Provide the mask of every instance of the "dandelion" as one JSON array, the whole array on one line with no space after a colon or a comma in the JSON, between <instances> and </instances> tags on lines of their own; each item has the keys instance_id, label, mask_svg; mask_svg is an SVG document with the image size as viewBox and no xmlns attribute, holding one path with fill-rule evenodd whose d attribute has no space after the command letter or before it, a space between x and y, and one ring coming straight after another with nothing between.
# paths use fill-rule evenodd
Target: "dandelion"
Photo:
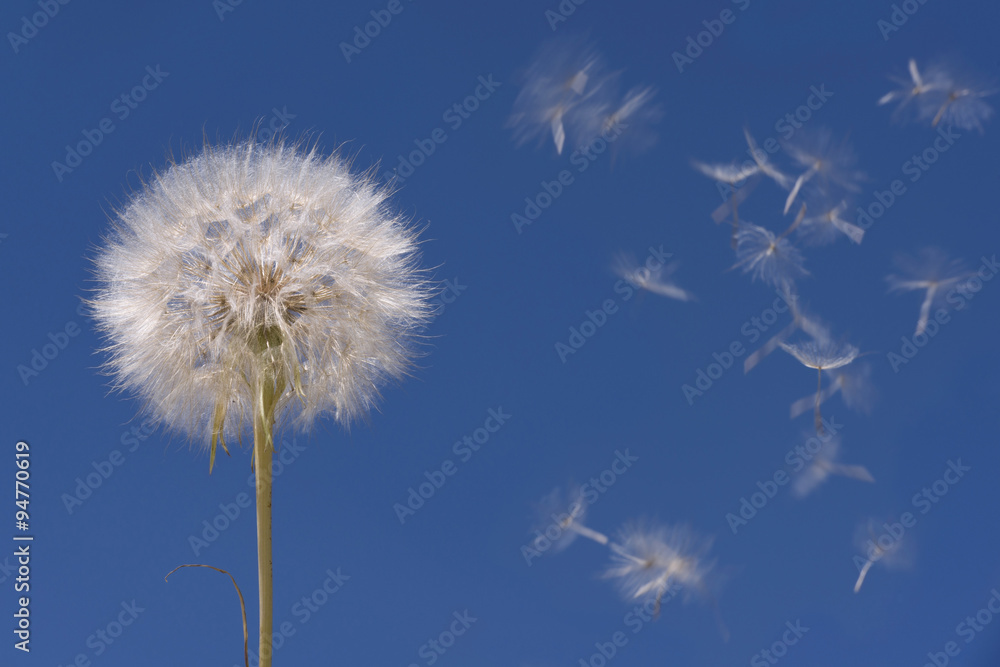
<instances>
[{"instance_id":1,"label":"dandelion","mask_svg":"<svg viewBox=\"0 0 1000 667\"><path fill-rule=\"evenodd\" d=\"M780 186L785 189L790 188L794 182L792 178L779 170L768 161L766 152L760 149L755 140L750 133L748 128L744 128L744 133L750 153L761 173L767 176L773 180Z\"/></svg>"},{"instance_id":2,"label":"dandelion","mask_svg":"<svg viewBox=\"0 0 1000 667\"><path fill-rule=\"evenodd\" d=\"M993 108L983 99L996 91L988 91L956 74L954 68L941 63L932 64L922 76L914 59L909 60L910 81L899 80L900 87L884 95L877 103L883 105L898 100L899 104L893 115L899 117L904 111L920 120L929 120L933 128L943 122L963 129L983 131L983 123L993 115Z\"/></svg>"},{"instance_id":3,"label":"dandelion","mask_svg":"<svg viewBox=\"0 0 1000 667\"><path fill-rule=\"evenodd\" d=\"M808 275L803 266L804 258L800 252L786 237L803 220L805 209L803 208L793 224L779 236L765 228L746 222L738 229L736 250L737 262L732 268L741 267L744 273L751 273L754 280L759 279L782 291L790 292L795 279Z\"/></svg>"},{"instance_id":4,"label":"dandelion","mask_svg":"<svg viewBox=\"0 0 1000 667\"><path fill-rule=\"evenodd\" d=\"M876 393L870 379L872 370L871 365L867 363L853 363L839 369L832 370L828 373L833 380L822 390L819 402L824 403L834 395L839 393L844 403L850 410L870 412ZM813 409L815 401L814 395L810 394L792 403L790 407L790 418L794 419L808 410Z\"/></svg>"},{"instance_id":5,"label":"dandelion","mask_svg":"<svg viewBox=\"0 0 1000 667\"><path fill-rule=\"evenodd\" d=\"M796 231L806 242L812 245L823 245L835 241L838 237L845 236L856 244L860 244L866 230L846 220L842 216L847 207L847 202L843 200L835 206L825 206L819 215L806 216Z\"/></svg>"},{"instance_id":6,"label":"dandelion","mask_svg":"<svg viewBox=\"0 0 1000 667\"><path fill-rule=\"evenodd\" d=\"M810 340L795 344L781 342L780 346L804 365L810 368L817 369L817 389L815 397L815 424L817 433L823 434L822 418L820 409L822 392L822 374L824 370L830 370L842 367L854 361L859 353L859 349L851 345L838 343L828 338Z\"/></svg>"},{"instance_id":7,"label":"dandelion","mask_svg":"<svg viewBox=\"0 0 1000 667\"><path fill-rule=\"evenodd\" d=\"M95 260L100 287L91 305L100 329L107 340L108 368L117 388L139 394L149 412L162 423L210 446L210 470L217 447L252 430L257 507L262 664L269 664L272 617L271 543L271 465L276 421L305 431L323 414L345 425L372 410L384 381L401 378L411 366L416 333L429 317L428 292L417 266L416 233L386 207L388 192L366 175L353 175L344 159L280 143L261 144L250 142L207 148L199 155L159 173L119 211L113 232Z\"/></svg>"},{"instance_id":8,"label":"dandelion","mask_svg":"<svg viewBox=\"0 0 1000 667\"><path fill-rule=\"evenodd\" d=\"M931 308L936 305L943 306L949 288L957 286L973 274L967 270L963 261L949 258L947 254L938 248L930 247L921 250L917 256L897 254L893 261L900 273L886 276L891 292L915 290L925 290L925 296L922 303L914 336L923 334L928 322Z\"/></svg>"},{"instance_id":9,"label":"dandelion","mask_svg":"<svg viewBox=\"0 0 1000 667\"><path fill-rule=\"evenodd\" d=\"M657 93L655 86L638 86L629 90L619 104L603 118L598 132L593 133L584 129L578 134L585 137L595 137L599 134L605 137L617 136L612 146L612 161L619 152L629 150L639 153L654 145L658 137L652 126L662 118L662 107L651 102ZM578 118L587 119L589 114L579 114Z\"/></svg>"},{"instance_id":10,"label":"dandelion","mask_svg":"<svg viewBox=\"0 0 1000 667\"><path fill-rule=\"evenodd\" d=\"M760 168L755 164L740 164L735 162L728 164L708 164L693 160L692 164L698 171L721 184L726 185L732 192L731 196L721 205L713 211L712 217L716 224L721 223L732 210L732 231L731 242L734 249L737 244L737 234L739 227L738 207L746 198L756 185L759 179Z\"/></svg>"},{"instance_id":11,"label":"dandelion","mask_svg":"<svg viewBox=\"0 0 1000 667\"><path fill-rule=\"evenodd\" d=\"M880 106L899 100L899 105L894 113L897 117L904 109L908 109L911 102L919 97L932 91L943 82L937 81L929 81L925 83L923 78L914 59L909 59L908 66L910 80L895 79L900 87L887 93L880 98L877 103Z\"/></svg>"},{"instance_id":12,"label":"dandelion","mask_svg":"<svg viewBox=\"0 0 1000 667\"><path fill-rule=\"evenodd\" d=\"M858 527L855 532L855 545L865 556L855 555L854 561L860 572L853 589L855 593L859 592L871 567L877 563L891 569L910 567L912 558L903 535L898 532L905 529L899 523L894 526L883 523L885 531L876 536L874 520L869 519L867 523Z\"/></svg>"},{"instance_id":13,"label":"dandelion","mask_svg":"<svg viewBox=\"0 0 1000 667\"><path fill-rule=\"evenodd\" d=\"M613 268L616 274L638 288L657 294L682 301L696 300L693 294L677 286L668 280L669 276L676 271L678 264L674 262L665 266L661 266L651 269L646 266L639 266L634 257L624 253L619 253L616 257Z\"/></svg>"},{"instance_id":14,"label":"dandelion","mask_svg":"<svg viewBox=\"0 0 1000 667\"><path fill-rule=\"evenodd\" d=\"M605 577L617 579L622 593L629 599L650 599L654 601L654 613L658 614L665 595L679 588L705 597L714 605L723 635L729 635L718 616L718 609L709 588L707 580L715 562L706 560L712 541L698 536L685 526L674 526L630 524L621 531L619 542L611 544L612 554L612 564L605 573Z\"/></svg>"},{"instance_id":15,"label":"dandelion","mask_svg":"<svg viewBox=\"0 0 1000 667\"><path fill-rule=\"evenodd\" d=\"M543 137L550 133L558 153L561 154L567 138L567 126L573 130L572 142L579 143L588 141L596 135L612 107L610 80L613 76L607 72L602 60L592 46L576 39L570 40L554 40L545 45L527 70L522 87L514 104L514 110L508 122L514 129L516 144L521 145L535 137Z\"/></svg>"},{"instance_id":16,"label":"dandelion","mask_svg":"<svg viewBox=\"0 0 1000 667\"><path fill-rule=\"evenodd\" d=\"M809 465L802 469L796 476L793 482L792 491L796 497L802 498L808 495L820 485L831 475L839 475L865 482L874 482L874 479L865 466L857 465L841 464L836 461L839 452L840 444L839 436L831 436L815 455Z\"/></svg>"},{"instance_id":17,"label":"dandelion","mask_svg":"<svg viewBox=\"0 0 1000 667\"><path fill-rule=\"evenodd\" d=\"M834 143L831 132L825 129L815 132L804 132L797 135L794 140L785 142L784 147L787 154L798 164L807 169L795 179L785 203L784 212L788 212L802 188L808 184L813 187L815 193L824 198L837 198L842 191L857 192L860 188L858 183L862 178L862 173L852 170L857 157L847 142Z\"/></svg>"},{"instance_id":18,"label":"dandelion","mask_svg":"<svg viewBox=\"0 0 1000 667\"><path fill-rule=\"evenodd\" d=\"M537 509L538 522L536 523L534 547L539 553L549 549L554 553L564 550L575 541L577 536L583 536L602 545L607 545L608 537L585 526L584 521L588 504L580 487L573 485L566 492L561 488L556 488L539 502Z\"/></svg>"},{"instance_id":19,"label":"dandelion","mask_svg":"<svg viewBox=\"0 0 1000 667\"><path fill-rule=\"evenodd\" d=\"M779 347L780 343L799 330L814 338L824 338L829 337L830 333L828 329L821 321L808 315L799 307L798 297L792 290L782 290L778 292L782 299L788 306L792 313L792 322L777 333L763 345L748 356L744 363L744 374L748 373L767 356ZM810 402L813 396L809 396Z\"/></svg>"}]
</instances>

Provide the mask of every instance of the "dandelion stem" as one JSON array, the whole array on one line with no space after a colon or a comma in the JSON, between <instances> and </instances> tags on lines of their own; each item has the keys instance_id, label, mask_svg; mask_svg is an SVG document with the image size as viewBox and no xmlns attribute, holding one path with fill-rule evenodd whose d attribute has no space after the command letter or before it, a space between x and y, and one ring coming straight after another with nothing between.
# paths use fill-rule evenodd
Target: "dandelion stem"
<instances>
[{"instance_id":1,"label":"dandelion stem","mask_svg":"<svg viewBox=\"0 0 1000 667\"><path fill-rule=\"evenodd\" d=\"M259 645L260 667L271 667L271 644L273 617L272 538L271 527L272 483L271 465L273 449L271 429L274 421L262 419L263 415L258 413L254 421L254 460L256 479L256 500L259 584L259 603L260 625ZM261 394L266 393L262 386Z\"/></svg>"},{"instance_id":2,"label":"dandelion stem","mask_svg":"<svg viewBox=\"0 0 1000 667\"><path fill-rule=\"evenodd\" d=\"M272 651L273 607L272 529L272 481L273 433L276 405L285 388L284 378L275 370L278 366L275 351L281 344L280 334L272 328L260 332L256 341L264 361L265 372L255 382L254 437L254 455L258 545L259 597L260 630L259 641L259 667L271 667Z\"/></svg>"}]
</instances>

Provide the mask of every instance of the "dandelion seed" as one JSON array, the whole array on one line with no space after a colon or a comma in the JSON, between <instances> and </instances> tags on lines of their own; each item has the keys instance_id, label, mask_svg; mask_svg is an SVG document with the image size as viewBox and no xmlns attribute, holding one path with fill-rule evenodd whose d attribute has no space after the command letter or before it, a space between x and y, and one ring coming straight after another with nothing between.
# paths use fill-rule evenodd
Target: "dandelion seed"
<instances>
[{"instance_id":1,"label":"dandelion seed","mask_svg":"<svg viewBox=\"0 0 1000 667\"><path fill-rule=\"evenodd\" d=\"M942 123L964 129L983 132L983 123L993 116L993 108L982 99L997 92L969 82L966 77L957 74L953 67L938 63L930 65L923 76L919 71L916 63L912 58L909 62L910 81L897 79L901 87L887 93L877 102L880 106L898 100L899 104L892 115L898 118L905 112L919 120L929 120L931 126L935 127Z\"/></svg>"},{"instance_id":2,"label":"dandelion seed","mask_svg":"<svg viewBox=\"0 0 1000 667\"><path fill-rule=\"evenodd\" d=\"M823 404L834 395L839 393L844 403L849 409L866 413L870 412L872 404L875 399L875 391L870 378L872 369L870 364L859 362L842 368L833 370L828 373L832 379L822 391L819 403ZM790 407L790 418L794 419L814 407L815 396L811 394L792 403Z\"/></svg>"},{"instance_id":3,"label":"dandelion seed","mask_svg":"<svg viewBox=\"0 0 1000 667\"><path fill-rule=\"evenodd\" d=\"M809 275L803 266L804 258L798 249L785 237L801 221L801 214L797 221L785 232L777 236L769 230L745 221L737 232L736 263L733 268L739 267L746 273L751 273L754 280L758 279L782 291L790 292L795 279Z\"/></svg>"},{"instance_id":4,"label":"dandelion seed","mask_svg":"<svg viewBox=\"0 0 1000 667\"><path fill-rule=\"evenodd\" d=\"M843 192L856 192L860 190L859 182L863 177L861 173L852 169L857 157L847 142L834 143L831 132L825 129L813 132L801 132L790 141L784 143L785 152L798 164L807 169L795 179L785 203L784 212L788 212L802 188L808 185L813 187L815 194L824 199L838 199Z\"/></svg>"},{"instance_id":5,"label":"dandelion seed","mask_svg":"<svg viewBox=\"0 0 1000 667\"><path fill-rule=\"evenodd\" d=\"M827 338L809 340L796 344L781 342L780 346L804 365L817 370L817 390L815 396L815 424L817 433L822 434L823 430L820 407L822 392L822 374L824 370L830 370L842 367L854 361L859 353L858 348L848 344L841 344Z\"/></svg>"},{"instance_id":6,"label":"dandelion seed","mask_svg":"<svg viewBox=\"0 0 1000 667\"><path fill-rule=\"evenodd\" d=\"M625 253L618 253L613 268L615 273L636 287L659 295L682 301L696 300L692 293L681 288L666 279L677 270L678 262L673 262L665 266L660 266L652 270L645 266L639 266L634 257Z\"/></svg>"},{"instance_id":7,"label":"dandelion seed","mask_svg":"<svg viewBox=\"0 0 1000 667\"><path fill-rule=\"evenodd\" d=\"M820 485L831 475L839 475L865 482L874 482L874 479L865 466L857 465L841 464L836 461L840 447L840 436L831 436L828 440L814 456L811 462L797 474L793 482L792 489L793 495L799 498L803 498L808 495Z\"/></svg>"},{"instance_id":8,"label":"dandelion seed","mask_svg":"<svg viewBox=\"0 0 1000 667\"><path fill-rule=\"evenodd\" d=\"M612 165L620 152L641 153L654 145L659 137L652 127L662 119L663 112L660 106L651 102L656 94L656 88L651 86L637 86L628 91L616 108L604 117L598 132L591 134L583 127L580 132L580 136L593 136L616 137L611 145ZM580 118L588 118L590 114L580 114Z\"/></svg>"},{"instance_id":9,"label":"dandelion seed","mask_svg":"<svg viewBox=\"0 0 1000 667\"><path fill-rule=\"evenodd\" d=\"M987 91L962 79L949 68L939 63L930 67L927 73L928 89L927 93L917 98L917 110L918 118L924 120L930 119L932 128L942 123L968 130L983 132L983 123L993 116L993 108L982 98L992 95L996 91Z\"/></svg>"},{"instance_id":10,"label":"dandelion seed","mask_svg":"<svg viewBox=\"0 0 1000 667\"><path fill-rule=\"evenodd\" d=\"M663 597L678 586L689 595L694 594L704 598L712 604L724 636L729 637L721 618L715 599L710 591L708 578L715 562L706 560L712 541L697 536L685 526L648 526L631 523L621 531L619 542L610 544L612 551L612 564L604 575L609 578L617 579L623 595L629 599L653 599L654 613L658 615Z\"/></svg>"},{"instance_id":11,"label":"dandelion seed","mask_svg":"<svg viewBox=\"0 0 1000 667\"><path fill-rule=\"evenodd\" d=\"M275 420L306 431L320 415L329 415L344 425L372 409L384 381L401 378L411 366L416 334L429 317L429 292L418 268L416 233L386 207L388 192L367 176L352 175L345 160L281 143L248 143L206 148L202 154L159 173L120 210L113 233L95 260L99 289L91 306L110 353L106 366L117 387L139 395L155 419L207 444L212 465L216 446L252 430L256 477L262 656L271 654L271 466Z\"/></svg>"},{"instance_id":12,"label":"dandelion seed","mask_svg":"<svg viewBox=\"0 0 1000 667\"><path fill-rule=\"evenodd\" d=\"M914 59L909 59L908 66L910 80L893 78L899 83L900 87L885 94L876 102L880 106L897 100L901 101L893 115L897 115L915 99L935 89L942 82L936 81L925 83L919 71L917 64Z\"/></svg>"},{"instance_id":13,"label":"dandelion seed","mask_svg":"<svg viewBox=\"0 0 1000 667\"><path fill-rule=\"evenodd\" d=\"M776 334L757 350L750 354L744 362L744 371L745 375L773 351L779 348L780 343L799 330L814 338L827 338L831 335L829 329L817 319L807 315L800 309L797 295L792 292L782 290L782 298L789 307L792 313L792 322ZM811 394L808 400L812 401L813 398Z\"/></svg>"},{"instance_id":14,"label":"dandelion seed","mask_svg":"<svg viewBox=\"0 0 1000 667\"><path fill-rule=\"evenodd\" d=\"M959 285L973 274L966 267L962 260L952 259L942 250L932 247L921 249L917 256L898 254L894 257L894 263L900 273L887 276L890 292L917 290L925 290L925 297L921 305L915 336L923 334L929 321L930 311L933 306L943 307L949 288Z\"/></svg>"},{"instance_id":15,"label":"dandelion seed","mask_svg":"<svg viewBox=\"0 0 1000 667\"><path fill-rule=\"evenodd\" d=\"M585 526L584 521L588 505L580 487L573 485L566 492L561 488L556 488L541 500L537 508L538 520L536 524L536 531L538 535L535 540L535 548L539 551L545 551L541 544L542 540L547 540L552 546L545 547L555 553L565 549L579 536L583 536L602 545L607 545L608 537ZM554 540L551 534L555 534Z\"/></svg>"},{"instance_id":16,"label":"dandelion seed","mask_svg":"<svg viewBox=\"0 0 1000 667\"><path fill-rule=\"evenodd\" d=\"M833 242L842 235L847 237L856 244L860 244L865 232L862 228L844 219L842 215L847 207L847 201L842 201L837 205L832 207L826 206L821 214L804 218L797 231L806 243L813 245L822 245Z\"/></svg>"},{"instance_id":17,"label":"dandelion seed","mask_svg":"<svg viewBox=\"0 0 1000 667\"><path fill-rule=\"evenodd\" d=\"M780 171L769 162L765 151L761 150L747 128L745 128L744 133L752 157L761 172L769 177L784 189L788 189L792 186L794 179Z\"/></svg>"},{"instance_id":18,"label":"dandelion seed","mask_svg":"<svg viewBox=\"0 0 1000 667\"><path fill-rule=\"evenodd\" d=\"M550 132L558 154L562 153L567 138L573 143L589 142L596 134L613 106L612 74L607 72L602 59L591 45L577 39L557 39L549 42L539 52L528 69L508 123L514 130L517 146L537 137L543 140ZM573 130L568 137L567 128Z\"/></svg>"},{"instance_id":19,"label":"dandelion seed","mask_svg":"<svg viewBox=\"0 0 1000 667\"><path fill-rule=\"evenodd\" d=\"M754 164L708 164L697 161L692 162L695 169L712 179L729 186L733 191L729 198L712 212L711 216L717 225L732 212L732 231L731 242L734 249L737 243L736 237L739 227L738 207L747 197L759 180L760 168Z\"/></svg>"},{"instance_id":20,"label":"dandelion seed","mask_svg":"<svg viewBox=\"0 0 1000 667\"><path fill-rule=\"evenodd\" d=\"M874 520L870 520L865 524L859 526L855 532L855 545L865 556L855 556L855 562L859 570L859 574L853 589L855 593L859 592L871 567L878 563L890 569L902 569L910 566L912 559L909 546L905 541L905 536L889 534L888 530L880 535L876 535Z\"/></svg>"}]
</instances>

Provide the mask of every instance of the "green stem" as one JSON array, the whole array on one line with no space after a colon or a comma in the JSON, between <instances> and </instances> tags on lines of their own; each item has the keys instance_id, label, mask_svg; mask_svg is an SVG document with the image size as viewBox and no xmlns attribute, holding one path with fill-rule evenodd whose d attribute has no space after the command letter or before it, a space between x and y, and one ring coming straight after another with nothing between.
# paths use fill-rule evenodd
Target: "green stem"
<instances>
[{"instance_id":1,"label":"green stem","mask_svg":"<svg viewBox=\"0 0 1000 667\"><path fill-rule=\"evenodd\" d=\"M272 539L271 527L272 489L273 417L269 419L258 411L254 421L254 459L256 486L257 545L259 576L259 608L260 618L259 661L260 667L271 667L273 612ZM266 387L260 387L264 404L268 402L263 394L267 393Z\"/></svg>"},{"instance_id":2,"label":"green stem","mask_svg":"<svg viewBox=\"0 0 1000 667\"><path fill-rule=\"evenodd\" d=\"M276 372L277 363L274 357L275 349L280 346L280 334L273 330L263 330L260 335L258 341L265 371L257 380L255 391L254 426L254 453L258 551L260 628L259 641L259 667L272 667L273 597L272 534L272 461L274 449L273 432L277 404L285 388L284 376L280 371Z\"/></svg>"}]
</instances>

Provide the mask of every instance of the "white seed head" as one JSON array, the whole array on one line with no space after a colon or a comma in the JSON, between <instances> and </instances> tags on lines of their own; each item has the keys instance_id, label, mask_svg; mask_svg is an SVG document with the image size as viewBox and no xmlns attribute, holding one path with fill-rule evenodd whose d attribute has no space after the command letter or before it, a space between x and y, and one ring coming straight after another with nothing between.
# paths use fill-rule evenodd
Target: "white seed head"
<instances>
[{"instance_id":1,"label":"white seed head","mask_svg":"<svg viewBox=\"0 0 1000 667\"><path fill-rule=\"evenodd\" d=\"M429 316L427 286L418 267L416 232L385 206L389 193L366 175L353 175L344 159L279 143L244 143L207 148L199 155L159 173L119 211L113 232L95 260L99 290L90 305L111 355L105 366L120 388L139 394L154 417L194 438L242 434L256 412L252 387L264 381L274 388L276 414L307 430L319 415L329 415L344 424L371 411L383 382L403 376L413 361L415 336Z\"/></svg>"}]
</instances>

